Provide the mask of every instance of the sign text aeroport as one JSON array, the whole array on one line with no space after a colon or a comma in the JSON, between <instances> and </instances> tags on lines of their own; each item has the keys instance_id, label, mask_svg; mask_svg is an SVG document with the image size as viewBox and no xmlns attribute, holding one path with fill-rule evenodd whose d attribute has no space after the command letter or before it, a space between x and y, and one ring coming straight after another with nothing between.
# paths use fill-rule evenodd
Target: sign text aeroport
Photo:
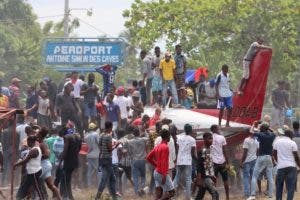
<instances>
[{"instance_id":1,"label":"sign text aeroport","mask_svg":"<svg viewBox=\"0 0 300 200\"><path fill-rule=\"evenodd\" d=\"M44 54L44 60L45 64L52 65L56 65L61 64L66 65L70 65L74 64L79 65L81 64L84 65L107 64L105 63L119 65L122 61L122 42L95 42L65 41L57 42L47 41L45 45Z\"/></svg>"}]
</instances>

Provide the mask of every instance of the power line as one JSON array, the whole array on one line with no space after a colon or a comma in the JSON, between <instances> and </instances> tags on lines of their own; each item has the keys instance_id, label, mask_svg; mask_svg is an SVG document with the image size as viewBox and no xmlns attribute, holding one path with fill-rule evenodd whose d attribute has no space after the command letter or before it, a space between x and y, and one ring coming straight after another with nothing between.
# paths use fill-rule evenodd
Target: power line
<instances>
[{"instance_id":1,"label":"power line","mask_svg":"<svg viewBox=\"0 0 300 200\"><path fill-rule=\"evenodd\" d=\"M12 22L25 21L29 21L29 19L23 19L25 18L21 19L6 19L0 20L0 22ZM37 17L37 19L53 18L58 17L65 16L62 14L58 15L45 16Z\"/></svg>"},{"instance_id":2,"label":"power line","mask_svg":"<svg viewBox=\"0 0 300 200\"><path fill-rule=\"evenodd\" d=\"M89 23L85 21L78 17L75 17L79 19L79 21L80 21L85 24L92 28L98 32L107 35L105 36L113 37L104 31Z\"/></svg>"}]
</instances>

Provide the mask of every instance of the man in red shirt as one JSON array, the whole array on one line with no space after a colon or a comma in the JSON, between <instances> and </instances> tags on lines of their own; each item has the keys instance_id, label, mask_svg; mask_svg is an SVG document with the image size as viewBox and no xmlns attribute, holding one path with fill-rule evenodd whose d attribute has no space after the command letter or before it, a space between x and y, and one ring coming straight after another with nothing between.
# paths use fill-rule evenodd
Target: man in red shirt
<instances>
[{"instance_id":1,"label":"man in red shirt","mask_svg":"<svg viewBox=\"0 0 300 200\"><path fill-rule=\"evenodd\" d=\"M160 119L161 113L161 109L162 108L158 107L155 109L155 113L154 116L150 119L149 126L150 127L155 126L156 122L158 122Z\"/></svg>"},{"instance_id":2,"label":"man in red shirt","mask_svg":"<svg viewBox=\"0 0 300 200\"><path fill-rule=\"evenodd\" d=\"M142 131L144 131L149 128L150 117L146 114L141 118L138 118L133 121L132 124L133 126L137 127Z\"/></svg>"},{"instance_id":3,"label":"man in red shirt","mask_svg":"<svg viewBox=\"0 0 300 200\"><path fill-rule=\"evenodd\" d=\"M169 164L169 150L168 143L170 139L170 134L168 130L162 130L161 132L162 142L158 145L147 155L146 160L155 167L154 174L153 172L156 188L156 200L163 199L168 199L174 196L175 192L173 184L171 179L169 175L168 176Z\"/></svg>"}]
</instances>

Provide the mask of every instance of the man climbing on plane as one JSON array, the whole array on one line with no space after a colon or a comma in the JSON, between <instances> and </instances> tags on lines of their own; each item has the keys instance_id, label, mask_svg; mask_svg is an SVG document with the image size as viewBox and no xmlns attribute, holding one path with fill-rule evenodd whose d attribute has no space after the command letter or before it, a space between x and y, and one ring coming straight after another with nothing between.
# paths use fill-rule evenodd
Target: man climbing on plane
<instances>
[{"instance_id":1,"label":"man climbing on plane","mask_svg":"<svg viewBox=\"0 0 300 200\"><path fill-rule=\"evenodd\" d=\"M243 95L243 91L250 77L250 68L252 61L253 61L256 54L259 50L260 49L271 49L271 47L265 46L263 44L263 39L259 37L257 37L256 41L252 43L247 51L246 55L244 56L243 63L243 77L240 83L238 90L238 95Z\"/></svg>"}]
</instances>

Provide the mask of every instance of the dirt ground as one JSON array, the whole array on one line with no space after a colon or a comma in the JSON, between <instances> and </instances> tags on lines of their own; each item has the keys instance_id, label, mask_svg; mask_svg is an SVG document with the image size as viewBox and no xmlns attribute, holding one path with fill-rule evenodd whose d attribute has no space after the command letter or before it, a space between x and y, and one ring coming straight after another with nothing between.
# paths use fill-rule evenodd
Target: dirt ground
<instances>
[{"instance_id":1,"label":"dirt ground","mask_svg":"<svg viewBox=\"0 0 300 200\"><path fill-rule=\"evenodd\" d=\"M95 196L96 192L96 189L73 189L73 194L76 200L93 200ZM154 199L151 195L146 195L142 197L138 197L132 194L134 193L132 187L129 187L124 190L124 195L118 199L123 200L133 200L135 199L152 200ZM230 190L230 199L233 200L243 200L245 199L242 194L242 190L240 189L231 187ZM7 198L4 198L0 196L0 199L10 199L9 196L9 190L6 186L6 188L0 188L0 189L4 194ZM222 187L218 187L218 190L220 194L220 200L225 200L225 198L224 191ZM271 200L268 198L262 194L263 195L258 195L256 199L259 200ZM107 191L105 191L102 200L109 200L111 199ZM294 200L300 200L300 190L299 192L295 192ZM184 192L180 192L180 195L175 197L174 199L177 200L184 200L182 193ZM204 199L205 200L210 200L211 198L209 194L207 193ZM51 196L51 192L49 190L47 195ZM287 198L284 194L283 199ZM16 191L14 191L14 196L16 193ZM265 188L264 185L263 188ZM298 183L300 182L299 180Z\"/></svg>"},{"instance_id":2,"label":"dirt ground","mask_svg":"<svg viewBox=\"0 0 300 200\"><path fill-rule=\"evenodd\" d=\"M73 195L76 200L93 200L97 191L97 189L85 189L73 188ZM132 186L126 186L123 190L124 195L118 199L123 200L131 200L136 199L151 200L155 199L151 196L146 194L145 196L141 197L135 196L134 193ZM242 185L238 184L235 184L235 186L231 186L230 189L230 199L233 200L241 200L245 199L243 196L243 192ZM6 200L10 199L9 187L0 187L0 191L2 191L6 198L0 196L0 200ZM225 198L224 189L222 185L218 185L217 188L219 192L220 196L220 200L225 200ZM294 200L300 200L300 191L299 184L300 186L300 181L298 178L298 192L295 192ZM102 197L102 200L110 200L111 198L106 188ZM184 200L183 191L178 191L179 195L172 199L179 200ZM271 200L268 198L263 194L259 195L258 194L256 199L261 200ZM266 181L262 181L262 190L265 191L266 189ZM210 200L211 198L207 191L204 200ZM51 191L48 190L48 196L52 196ZM15 187L14 196L15 197L17 190ZM284 192L283 199L286 199L285 193ZM274 190L274 197L273 199L275 200L275 187Z\"/></svg>"}]
</instances>

